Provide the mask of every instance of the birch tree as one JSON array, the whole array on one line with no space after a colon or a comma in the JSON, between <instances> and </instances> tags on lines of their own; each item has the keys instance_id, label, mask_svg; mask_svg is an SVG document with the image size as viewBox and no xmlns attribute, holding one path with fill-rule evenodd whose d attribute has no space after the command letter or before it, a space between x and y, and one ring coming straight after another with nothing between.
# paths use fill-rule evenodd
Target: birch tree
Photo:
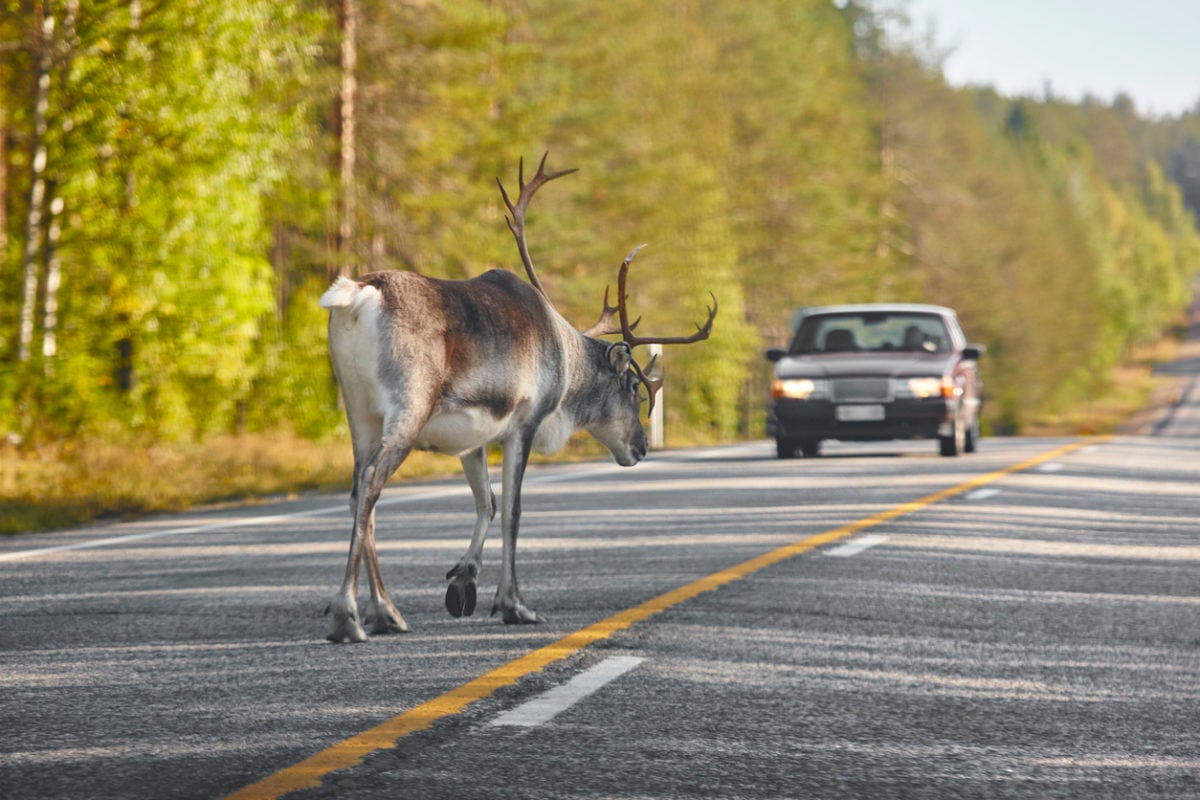
<instances>
[{"instance_id":1,"label":"birch tree","mask_svg":"<svg viewBox=\"0 0 1200 800\"><path fill-rule=\"evenodd\" d=\"M51 62L54 43L55 18L50 0L44 0L35 7L34 37L32 42L34 73L34 93L32 107L32 134L29 148L32 155L29 197L26 210L21 264L22 270L22 286L17 358L21 362L27 362L31 356L38 289L39 269L43 234L42 225L46 204L46 172L48 153L46 143L47 119L51 81Z\"/></svg>"}]
</instances>

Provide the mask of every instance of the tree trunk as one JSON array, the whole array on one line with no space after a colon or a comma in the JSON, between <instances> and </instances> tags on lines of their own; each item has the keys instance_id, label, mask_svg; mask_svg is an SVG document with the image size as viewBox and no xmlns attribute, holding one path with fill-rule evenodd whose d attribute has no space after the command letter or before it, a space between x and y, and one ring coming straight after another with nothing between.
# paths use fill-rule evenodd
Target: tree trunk
<instances>
[{"instance_id":1,"label":"tree trunk","mask_svg":"<svg viewBox=\"0 0 1200 800\"><path fill-rule=\"evenodd\" d=\"M63 199L55 193L53 180L48 191L50 219L46 235L46 272L43 314L43 339L42 348L46 376L53 375L53 360L57 353L58 295L62 278L61 261L59 253L64 205ZM70 59L75 43L75 22L78 16L79 0L68 0L63 21L63 40L66 44L67 56L60 64L60 84L65 85L69 79Z\"/></svg>"},{"instance_id":2,"label":"tree trunk","mask_svg":"<svg viewBox=\"0 0 1200 800\"><path fill-rule=\"evenodd\" d=\"M335 252L329 266L329 277L331 281L339 274L350 272L350 250L354 234L355 144L355 122L357 46L357 0L339 0L339 23L341 28L340 71L341 76L337 120L339 144L339 179L337 232L335 239Z\"/></svg>"},{"instance_id":3,"label":"tree trunk","mask_svg":"<svg viewBox=\"0 0 1200 800\"><path fill-rule=\"evenodd\" d=\"M6 265L7 239L7 225L8 221L7 210L8 189L7 156L7 120L6 109L3 104L4 99L0 96L0 274Z\"/></svg>"},{"instance_id":4,"label":"tree trunk","mask_svg":"<svg viewBox=\"0 0 1200 800\"><path fill-rule=\"evenodd\" d=\"M43 332L42 353L45 359L44 364L45 373L49 376L53 374L52 360L57 354L58 293L61 283L61 263L58 246L61 235L61 222L64 203L61 197L55 196L50 200L49 207L50 215L45 244L46 264L45 293L43 311Z\"/></svg>"},{"instance_id":5,"label":"tree trunk","mask_svg":"<svg viewBox=\"0 0 1200 800\"><path fill-rule=\"evenodd\" d=\"M18 360L26 363L31 355L38 284L39 247L46 196L45 176L47 153L45 140L50 82L50 56L55 22L48 0L44 0L39 9L42 16L34 46L36 50L34 59L35 81L33 128L30 150L32 154L32 176L22 258L23 276L22 304L18 342Z\"/></svg>"}]
</instances>

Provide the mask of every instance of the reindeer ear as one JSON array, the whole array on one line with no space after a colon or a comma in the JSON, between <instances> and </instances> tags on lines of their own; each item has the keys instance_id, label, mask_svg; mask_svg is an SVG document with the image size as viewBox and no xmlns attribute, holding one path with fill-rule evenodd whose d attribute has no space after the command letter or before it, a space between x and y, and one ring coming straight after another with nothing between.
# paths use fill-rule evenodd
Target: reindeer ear
<instances>
[{"instance_id":1,"label":"reindeer ear","mask_svg":"<svg viewBox=\"0 0 1200 800\"><path fill-rule=\"evenodd\" d=\"M614 372L619 375L628 370L632 362L632 354L630 346L624 342L616 342L609 345L607 353L608 359Z\"/></svg>"}]
</instances>

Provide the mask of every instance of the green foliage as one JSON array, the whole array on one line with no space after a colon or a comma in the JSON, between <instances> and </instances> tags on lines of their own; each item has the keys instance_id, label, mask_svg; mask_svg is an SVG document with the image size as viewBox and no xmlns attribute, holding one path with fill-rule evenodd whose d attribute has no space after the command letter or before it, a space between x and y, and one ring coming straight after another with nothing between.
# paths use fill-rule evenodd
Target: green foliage
<instances>
[{"instance_id":1,"label":"green foliage","mask_svg":"<svg viewBox=\"0 0 1200 800\"><path fill-rule=\"evenodd\" d=\"M344 430L325 350L325 316L315 304L332 265L356 272L402 268L455 279L518 263L493 178L513 187L518 157L582 171L542 191L529 215L529 239L543 282L563 313L582 327L591 322L624 254L649 241L631 269L631 301L650 333L687 333L714 292L721 308L711 340L665 353L668 436L720 438L760 434L764 345L784 342L795 307L844 301L919 300L955 306L973 339L988 344L989 422L1002 431L1091 396L1133 346L1154 340L1187 300L1200 258L1194 215L1200 197L1200 111L1175 119L1145 120L1127 102L1071 104L948 87L934 58L887 34L865 4L804 0L567 3L545 0L403 3L357 0L354 177L348 191L340 183L338 110L341 31L335 2L161 0L132 7L115 0L0 0L0 134L4 138L0 252L0 430L38 441L88 434L192 440L232 431L290 429L313 439ZM36 311L32 357L18 358L27 235L38 173L46 183L35 235ZM49 64L44 134L34 100L42 53ZM46 13L57 22L48 42L36 34ZM337 249L343 207L350 236Z\"/></svg>"},{"instance_id":2,"label":"green foliage","mask_svg":"<svg viewBox=\"0 0 1200 800\"><path fill-rule=\"evenodd\" d=\"M1083 402L1108 385L1109 374L1134 345L1154 340L1187 301L1198 265L1196 231L1183 208L1178 188L1164 180L1157 163L1138 147L1132 118L1124 109L1000 97L989 90L953 90L945 84L937 68L902 47L879 52L875 83L889 137L910 259L904 269L922 282L915 297L957 307L970 336L987 344L988 416L994 429L1014 432L1033 417Z\"/></svg>"},{"instance_id":3,"label":"green foliage","mask_svg":"<svg viewBox=\"0 0 1200 800\"><path fill-rule=\"evenodd\" d=\"M63 210L63 234L53 253L62 262L56 351L20 364L3 387L30 434L60 435L86 428L119 427L166 437L202 436L233 427L263 366L262 329L274 306L269 229L262 201L282 177L289 149L301 132L295 112L272 99L310 58L293 45L289 36L304 24L292 7L264 1L227 4L176 2L147 4L136 20L125 3L82 4L74 15L66 3L45 2L44 13L57 15L54 39L40 43L25 35L26 48L49 47L53 51L46 144L46 173ZM19 195L9 194L11 217L25 216Z\"/></svg>"}]
</instances>

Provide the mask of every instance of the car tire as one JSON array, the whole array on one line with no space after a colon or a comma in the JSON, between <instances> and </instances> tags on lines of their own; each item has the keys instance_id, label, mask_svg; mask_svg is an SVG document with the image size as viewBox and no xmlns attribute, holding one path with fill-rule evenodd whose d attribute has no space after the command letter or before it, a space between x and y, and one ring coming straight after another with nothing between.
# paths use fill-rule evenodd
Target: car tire
<instances>
[{"instance_id":1,"label":"car tire","mask_svg":"<svg viewBox=\"0 0 1200 800\"><path fill-rule=\"evenodd\" d=\"M976 418L971 426L966 431L963 447L964 453L975 453L978 449L979 441L981 437L978 418Z\"/></svg>"},{"instance_id":2,"label":"car tire","mask_svg":"<svg viewBox=\"0 0 1200 800\"><path fill-rule=\"evenodd\" d=\"M951 435L943 437L939 437L940 455L947 457L955 457L961 454L965 448L966 440L966 431L961 419L956 417Z\"/></svg>"},{"instance_id":3,"label":"car tire","mask_svg":"<svg viewBox=\"0 0 1200 800\"><path fill-rule=\"evenodd\" d=\"M815 458L820 456L821 452L821 440L802 440L800 444L800 448L802 455L806 458Z\"/></svg>"},{"instance_id":4,"label":"car tire","mask_svg":"<svg viewBox=\"0 0 1200 800\"><path fill-rule=\"evenodd\" d=\"M776 440L776 451L778 459L793 459L796 455L796 442L793 440L780 438Z\"/></svg>"}]
</instances>

